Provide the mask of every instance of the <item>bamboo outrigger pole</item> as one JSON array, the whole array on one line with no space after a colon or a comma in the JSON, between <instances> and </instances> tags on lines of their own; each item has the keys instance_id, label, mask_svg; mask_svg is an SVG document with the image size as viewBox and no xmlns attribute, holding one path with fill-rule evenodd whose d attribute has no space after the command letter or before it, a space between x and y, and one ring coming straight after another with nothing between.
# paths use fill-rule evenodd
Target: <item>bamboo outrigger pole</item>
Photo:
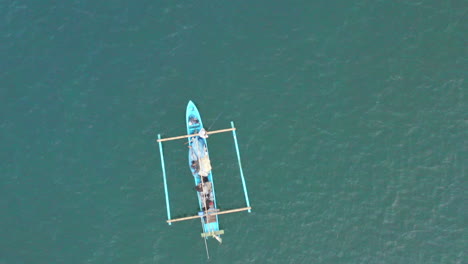
<instances>
[{"instance_id":1,"label":"bamboo outrigger pole","mask_svg":"<svg viewBox=\"0 0 468 264\"><path fill-rule=\"evenodd\" d=\"M164 186L166 202L167 213L167 217L168 221L171 219L170 209L169 202L168 192L166 176L164 160L163 152L162 147L162 143L159 141L160 137L161 139L160 134L158 134L158 139L160 152L161 160L163 175ZM168 224L171 225L171 222L168 222Z\"/></svg>"},{"instance_id":2,"label":"bamboo outrigger pole","mask_svg":"<svg viewBox=\"0 0 468 264\"><path fill-rule=\"evenodd\" d=\"M198 132L197 134L193 134L180 136L175 137L165 138L161 139L159 136L157 142L162 142L167 141L180 139L192 137L197 136L199 136ZM234 126L233 128L224 129L212 131L208 131L206 134L210 135L211 134L221 133L224 132L233 131L235 130Z\"/></svg>"},{"instance_id":3,"label":"bamboo outrigger pole","mask_svg":"<svg viewBox=\"0 0 468 264\"><path fill-rule=\"evenodd\" d=\"M251 209L251 207L243 207L245 208L241 208L223 211L209 213L201 215L190 216L181 218L171 219L167 220L166 222L170 223L188 220L197 219L202 217L214 215L218 215L232 213L244 211L248 210L249 212Z\"/></svg>"},{"instance_id":4,"label":"bamboo outrigger pole","mask_svg":"<svg viewBox=\"0 0 468 264\"><path fill-rule=\"evenodd\" d=\"M244 177L241 163L240 154L239 150L238 145L234 123L235 122L231 121L231 125L233 129L232 131L235 144L236 151L237 155L240 172L241 178L245 196L245 198L249 214L251 212L249 199L246 185Z\"/></svg>"}]
</instances>

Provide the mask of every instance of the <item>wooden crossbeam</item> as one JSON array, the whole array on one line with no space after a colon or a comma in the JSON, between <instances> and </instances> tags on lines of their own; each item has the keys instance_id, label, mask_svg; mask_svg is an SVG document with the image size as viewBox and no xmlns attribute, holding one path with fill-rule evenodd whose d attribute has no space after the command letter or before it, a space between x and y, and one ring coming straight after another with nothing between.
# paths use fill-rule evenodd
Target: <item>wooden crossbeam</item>
<instances>
[{"instance_id":1,"label":"wooden crossbeam","mask_svg":"<svg viewBox=\"0 0 468 264\"><path fill-rule=\"evenodd\" d=\"M220 230L216 231L209 232L203 233L201 233L201 237L203 238L216 235L216 236L221 235L225 234L224 233L224 230Z\"/></svg>"},{"instance_id":2,"label":"wooden crossbeam","mask_svg":"<svg viewBox=\"0 0 468 264\"><path fill-rule=\"evenodd\" d=\"M200 136L199 135L198 133L194 134L186 135L174 137L159 139L158 138L157 142L161 142L174 140L187 138L196 136ZM236 129L237 128L227 128L229 129L224 129L212 131L208 131L207 134L209 135L219 133L232 131Z\"/></svg>"},{"instance_id":3,"label":"wooden crossbeam","mask_svg":"<svg viewBox=\"0 0 468 264\"><path fill-rule=\"evenodd\" d=\"M242 208L234 209L224 211L220 211L206 214L202 215L198 215L180 218L175 219L167 220L167 223L177 222L182 221L194 219L196 219L210 215L218 215L232 213L244 211L249 210L251 210L251 207L246 207Z\"/></svg>"}]
</instances>

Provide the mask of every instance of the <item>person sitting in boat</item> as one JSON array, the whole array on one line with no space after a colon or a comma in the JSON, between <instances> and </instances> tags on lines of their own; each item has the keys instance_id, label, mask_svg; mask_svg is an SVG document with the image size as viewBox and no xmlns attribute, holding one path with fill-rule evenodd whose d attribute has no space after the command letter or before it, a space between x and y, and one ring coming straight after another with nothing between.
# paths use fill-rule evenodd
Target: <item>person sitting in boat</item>
<instances>
[{"instance_id":1,"label":"person sitting in boat","mask_svg":"<svg viewBox=\"0 0 468 264\"><path fill-rule=\"evenodd\" d=\"M202 175L201 180L203 183L208 182L208 177L207 176L203 176Z\"/></svg>"},{"instance_id":2,"label":"person sitting in boat","mask_svg":"<svg viewBox=\"0 0 468 264\"><path fill-rule=\"evenodd\" d=\"M199 120L195 117L190 117L189 121L189 125L195 125L199 123Z\"/></svg>"},{"instance_id":3,"label":"person sitting in boat","mask_svg":"<svg viewBox=\"0 0 468 264\"><path fill-rule=\"evenodd\" d=\"M196 186L195 185L195 190L198 192L203 192L203 185L204 184L200 183Z\"/></svg>"},{"instance_id":4,"label":"person sitting in boat","mask_svg":"<svg viewBox=\"0 0 468 264\"><path fill-rule=\"evenodd\" d=\"M199 170L199 165L197 161L196 160L192 160L191 167L195 172L196 174Z\"/></svg>"}]
</instances>

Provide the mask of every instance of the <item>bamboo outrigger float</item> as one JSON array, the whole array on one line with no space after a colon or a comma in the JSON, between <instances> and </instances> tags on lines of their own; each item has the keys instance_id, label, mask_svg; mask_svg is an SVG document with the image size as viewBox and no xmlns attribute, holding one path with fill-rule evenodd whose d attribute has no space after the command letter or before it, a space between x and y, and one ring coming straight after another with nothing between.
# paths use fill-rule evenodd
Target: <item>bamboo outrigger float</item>
<instances>
[{"instance_id":1,"label":"bamboo outrigger float","mask_svg":"<svg viewBox=\"0 0 468 264\"><path fill-rule=\"evenodd\" d=\"M166 138L162 138L158 133L158 139L161 161L166 202L167 216L167 223L170 225L175 222L196 219L201 219L203 231L200 236L205 239L205 243L208 259L209 255L206 240L210 236L222 243L221 235L224 234L224 230L219 229L218 215L226 214L245 211L251 212L251 208L241 163L240 155L234 123L231 120L231 128L212 131L205 130L198 110L193 102L189 101L186 112L187 135ZM222 211L217 208L216 201L215 191L208 150L207 139L209 135L226 132L232 131L240 172L241 179L246 203L246 207ZM189 149L189 167L194 177L197 194L200 210L198 215L180 218L171 219L169 199L163 151L161 142L179 139L188 139Z\"/></svg>"}]
</instances>

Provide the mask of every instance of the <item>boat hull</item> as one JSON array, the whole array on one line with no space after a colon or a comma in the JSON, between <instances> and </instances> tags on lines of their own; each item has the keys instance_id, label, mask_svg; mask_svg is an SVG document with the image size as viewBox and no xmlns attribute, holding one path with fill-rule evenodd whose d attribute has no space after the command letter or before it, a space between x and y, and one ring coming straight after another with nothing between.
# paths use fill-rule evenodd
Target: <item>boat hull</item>
<instances>
[{"instance_id":1,"label":"boat hull","mask_svg":"<svg viewBox=\"0 0 468 264\"><path fill-rule=\"evenodd\" d=\"M197 196L199 203L200 213L206 214L206 213L218 211L216 201L213 177L209 160L209 155L207 141L206 139L198 135L188 138L189 150L188 158L190 171L191 171L194 178L195 184L197 191ZM203 123L199 111L193 102L189 101L186 112L186 117L187 135L198 134L203 127ZM219 231L219 224L217 214L212 216L204 217L202 219L204 233Z\"/></svg>"}]
</instances>

